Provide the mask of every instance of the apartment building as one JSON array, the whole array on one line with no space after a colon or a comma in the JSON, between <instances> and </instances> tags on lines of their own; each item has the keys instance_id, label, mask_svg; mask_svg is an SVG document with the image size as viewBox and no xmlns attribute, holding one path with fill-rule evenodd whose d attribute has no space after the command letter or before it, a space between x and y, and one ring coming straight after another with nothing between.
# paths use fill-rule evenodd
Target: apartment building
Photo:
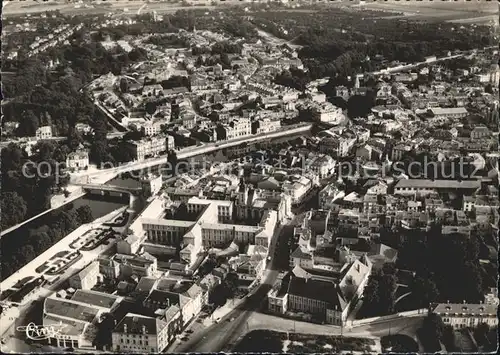
<instances>
[{"instance_id":1,"label":"apartment building","mask_svg":"<svg viewBox=\"0 0 500 355\"><path fill-rule=\"evenodd\" d=\"M319 144L321 154L322 153L328 153L332 154L337 157L346 157L349 153L351 149L354 145L357 139L354 134L351 135L347 133L346 134L338 135L334 137L326 137L321 140Z\"/></svg>"},{"instance_id":2,"label":"apartment building","mask_svg":"<svg viewBox=\"0 0 500 355\"><path fill-rule=\"evenodd\" d=\"M255 132L256 134L267 133L273 132L277 130L281 127L281 120L279 119L268 118L266 117L267 118L262 118L255 121Z\"/></svg>"},{"instance_id":3,"label":"apartment building","mask_svg":"<svg viewBox=\"0 0 500 355\"><path fill-rule=\"evenodd\" d=\"M154 136L160 133L161 132L161 128L160 124L151 122L146 122L141 128L142 132L147 136Z\"/></svg>"},{"instance_id":4,"label":"apartment building","mask_svg":"<svg viewBox=\"0 0 500 355\"><path fill-rule=\"evenodd\" d=\"M115 254L113 259L120 267L120 275L123 275L123 277L129 277L133 275L139 276L152 276L156 274L157 268L157 262L156 258L147 253L144 253L140 255L133 255Z\"/></svg>"}]
</instances>

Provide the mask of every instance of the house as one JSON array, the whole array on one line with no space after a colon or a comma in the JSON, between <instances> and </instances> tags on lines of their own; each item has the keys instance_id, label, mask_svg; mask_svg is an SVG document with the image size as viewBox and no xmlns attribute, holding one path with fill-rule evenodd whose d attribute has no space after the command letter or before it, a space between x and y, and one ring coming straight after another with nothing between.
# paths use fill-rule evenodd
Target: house
<instances>
[{"instance_id":1,"label":"house","mask_svg":"<svg viewBox=\"0 0 500 355\"><path fill-rule=\"evenodd\" d=\"M470 135L471 140L480 140L485 138L489 138L491 134L490 130L485 126L483 125L480 125L476 126L471 130Z\"/></svg>"},{"instance_id":2,"label":"house","mask_svg":"<svg viewBox=\"0 0 500 355\"><path fill-rule=\"evenodd\" d=\"M71 277L70 276L69 282L71 288L78 289L88 290L93 288L97 283L100 277L99 268L99 261L93 261L89 265L79 272Z\"/></svg>"},{"instance_id":3,"label":"house","mask_svg":"<svg viewBox=\"0 0 500 355\"><path fill-rule=\"evenodd\" d=\"M323 155L314 159L310 166L311 171L315 174L319 176L320 179L323 179L329 177L333 172L334 167L335 169L335 161L331 156L327 155Z\"/></svg>"},{"instance_id":4,"label":"house","mask_svg":"<svg viewBox=\"0 0 500 355\"><path fill-rule=\"evenodd\" d=\"M113 258L114 261L120 265L120 274L126 277L131 277L132 275L141 276L152 276L156 274L157 268L157 262L156 258L147 253L144 253L140 255L134 255L116 254Z\"/></svg>"},{"instance_id":5,"label":"house","mask_svg":"<svg viewBox=\"0 0 500 355\"><path fill-rule=\"evenodd\" d=\"M87 151L85 150L79 150L68 154L66 161L66 167L72 171L76 171L80 170L87 169L89 165L89 156Z\"/></svg>"},{"instance_id":6,"label":"house","mask_svg":"<svg viewBox=\"0 0 500 355\"><path fill-rule=\"evenodd\" d=\"M406 154L411 151L411 147L406 145L400 144L398 144L392 148L391 156L391 160L394 161L400 161L403 157Z\"/></svg>"},{"instance_id":7,"label":"house","mask_svg":"<svg viewBox=\"0 0 500 355\"><path fill-rule=\"evenodd\" d=\"M52 130L51 126L41 126L43 127L39 127L36 131L36 138L40 140L53 138L52 137Z\"/></svg>"}]
</instances>

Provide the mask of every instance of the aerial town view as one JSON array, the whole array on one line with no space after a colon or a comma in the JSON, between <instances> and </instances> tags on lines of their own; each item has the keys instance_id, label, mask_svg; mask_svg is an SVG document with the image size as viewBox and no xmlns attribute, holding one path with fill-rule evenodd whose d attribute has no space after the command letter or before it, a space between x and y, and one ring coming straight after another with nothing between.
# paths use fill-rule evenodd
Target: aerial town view
<instances>
[{"instance_id":1,"label":"aerial town view","mask_svg":"<svg viewBox=\"0 0 500 355\"><path fill-rule=\"evenodd\" d=\"M499 3L488 1L433 1L197 0L78 0L17 1L2 2L1 105L0 333L2 353L417 353L496 353L498 347L499 103Z\"/></svg>"}]
</instances>

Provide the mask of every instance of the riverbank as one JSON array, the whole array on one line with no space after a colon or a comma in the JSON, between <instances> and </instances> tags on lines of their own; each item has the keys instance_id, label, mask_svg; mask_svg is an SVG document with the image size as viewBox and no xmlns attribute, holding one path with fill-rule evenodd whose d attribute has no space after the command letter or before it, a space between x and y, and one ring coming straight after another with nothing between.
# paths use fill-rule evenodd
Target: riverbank
<instances>
[{"instance_id":1,"label":"riverbank","mask_svg":"<svg viewBox=\"0 0 500 355\"><path fill-rule=\"evenodd\" d=\"M1 231L0 238L31 222L61 207L78 199L82 197L86 194L80 187L79 189L80 191L76 190L67 197L60 198L62 197L59 195L57 195L52 198L57 197L55 200L51 199L51 208L22 222L16 225Z\"/></svg>"}]
</instances>

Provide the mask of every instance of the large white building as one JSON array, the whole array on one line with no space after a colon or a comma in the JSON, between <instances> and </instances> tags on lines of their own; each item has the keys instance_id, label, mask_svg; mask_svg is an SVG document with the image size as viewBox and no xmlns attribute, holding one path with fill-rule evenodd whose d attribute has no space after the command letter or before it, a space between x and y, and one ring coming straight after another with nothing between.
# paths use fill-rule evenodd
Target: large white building
<instances>
[{"instance_id":1,"label":"large white building","mask_svg":"<svg viewBox=\"0 0 500 355\"><path fill-rule=\"evenodd\" d=\"M451 325L454 329L469 328L476 328L479 324L484 323L488 324L490 327L494 327L498 325L497 310L498 306L493 304L471 304L465 303L459 304L447 303L438 304L434 309L433 312L439 315L442 319L444 324Z\"/></svg>"},{"instance_id":2,"label":"large white building","mask_svg":"<svg viewBox=\"0 0 500 355\"><path fill-rule=\"evenodd\" d=\"M345 271L341 273L314 265L310 268L304 268L296 264L291 273L278 280L268 295L268 309L273 313L283 314L289 311L309 313L328 324L339 325L345 325L352 305L362 294L372 269L372 265L369 259L364 255L360 258L354 258L344 264L340 263L338 267Z\"/></svg>"},{"instance_id":3,"label":"large white building","mask_svg":"<svg viewBox=\"0 0 500 355\"><path fill-rule=\"evenodd\" d=\"M161 353L174 338L174 332L169 332L169 324L175 323L170 319L168 323L159 319L131 313L128 313L116 326L112 333L112 343L113 351L118 352L151 353ZM177 317L180 318L180 313L177 313Z\"/></svg>"},{"instance_id":4,"label":"large white building","mask_svg":"<svg viewBox=\"0 0 500 355\"><path fill-rule=\"evenodd\" d=\"M277 130L281 127L281 123L280 119L264 118L257 120L257 127L256 132L257 134L264 133L268 133L273 132Z\"/></svg>"},{"instance_id":5,"label":"large white building","mask_svg":"<svg viewBox=\"0 0 500 355\"><path fill-rule=\"evenodd\" d=\"M229 140L249 136L251 135L251 123L250 119L241 117L242 118L235 119L226 126L226 139Z\"/></svg>"},{"instance_id":6,"label":"large white building","mask_svg":"<svg viewBox=\"0 0 500 355\"><path fill-rule=\"evenodd\" d=\"M153 137L145 138L139 141L129 141L128 143L132 148L135 160L144 160L145 158L155 156L159 154L168 150L168 138L164 136L155 136ZM168 136L172 139L174 137Z\"/></svg>"},{"instance_id":7,"label":"large white building","mask_svg":"<svg viewBox=\"0 0 500 355\"><path fill-rule=\"evenodd\" d=\"M313 106L312 111L313 119L317 121L327 123L336 124L340 123L344 119L344 115L341 109L328 102L323 102Z\"/></svg>"},{"instance_id":8,"label":"large white building","mask_svg":"<svg viewBox=\"0 0 500 355\"><path fill-rule=\"evenodd\" d=\"M180 248L180 256L183 261L190 266L196 262L199 254L203 249L228 247L232 242L242 245L256 244L268 247L278 220L278 211L272 209L259 215L260 223L256 225L235 224L233 213L234 205L233 201L217 200L210 200L192 196L186 203L187 214L193 218L189 220L178 220L166 217L165 203L159 198L155 199L144 211L140 217L143 229L147 236L147 245L156 245L160 248L164 249L165 253L175 252L176 248ZM247 205L238 205L238 209L246 210Z\"/></svg>"}]
</instances>

